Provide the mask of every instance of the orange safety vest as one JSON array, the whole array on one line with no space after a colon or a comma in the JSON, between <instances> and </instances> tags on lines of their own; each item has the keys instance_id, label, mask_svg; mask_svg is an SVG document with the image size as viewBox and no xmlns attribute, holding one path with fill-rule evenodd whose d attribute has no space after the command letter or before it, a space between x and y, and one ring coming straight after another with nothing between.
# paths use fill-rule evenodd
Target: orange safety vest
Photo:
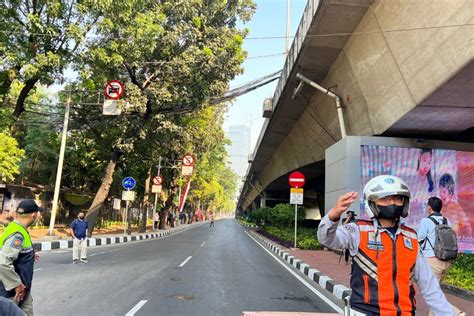
<instances>
[{"instance_id":1,"label":"orange safety vest","mask_svg":"<svg viewBox=\"0 0 474 316\"><path fill-rule=\"evenodd\" d=\"M387 231L376 233L373 221L359 220L356 223L360 232L360 240L358 252L353 258L351 277L352 294L350 299L351 307L369 315L391 315L396 316L415 315L416 305L414 284L414 271L418 250L417 234L414 230L403 225L399 226L402 232L393 239Z\"/></svg>"}]
</instances>

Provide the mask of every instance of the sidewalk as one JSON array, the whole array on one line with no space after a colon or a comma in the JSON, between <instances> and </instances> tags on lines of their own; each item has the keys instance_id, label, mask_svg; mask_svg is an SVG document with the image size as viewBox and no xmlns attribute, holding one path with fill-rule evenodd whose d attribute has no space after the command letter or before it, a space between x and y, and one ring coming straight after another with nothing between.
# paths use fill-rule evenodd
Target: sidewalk
<instances>
[{"instance_id":1,"label":"sidewalk","mask_svg":"<svg viewBox=\"0 0 474 316\"><path fill-rule=\"evenodd\" d=\"M339 255L331 251L294 250L286 250L292 255L330 277L338 283L350 288L350 277L351 265L346 265L343 257L339 264ZM469 315L474 315L474 302L469 301L446 293L447 300L452 304L456 306ZM418 289L416 289L417 315L428 315L429 311L429 308L423 299Z\"/></svg>"},{"instance_id":2,"label":"sidewalk","mask_svg":"<svg viewBox=\"0 0 474 316\"><path fill-rule=\"evenodd\" d=\"M144 233L135 233L130 235L118 234L105 234L93 235L93 237L87 239L88 246L98 246L116 244L137 241L148 239L159 238L192 228L198 225L206 223L206 220L201 222L197 222L190 224L181 225L174 228L169 228L164 230L160 230ZM50 238L45 240L37 240L33 241L33 245L36 251L49 251L57 249L65 249L73 247L73 242L71 236L67 239L61 239L51 240Z\"/></svg>"}]
</instances>

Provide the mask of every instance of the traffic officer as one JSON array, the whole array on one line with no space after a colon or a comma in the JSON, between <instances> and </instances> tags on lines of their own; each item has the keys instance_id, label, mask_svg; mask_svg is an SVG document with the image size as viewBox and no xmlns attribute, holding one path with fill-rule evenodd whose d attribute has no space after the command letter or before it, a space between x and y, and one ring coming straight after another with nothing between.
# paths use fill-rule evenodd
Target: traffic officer
<instances>
[{"instance_id":1,"label":"traffic officer","mask_svg":"<svg viewBox=\"0 0 474 316\"><path fill-rule=\"evenodd\" d=\"M0 238L0 244L2 247L2 252L0 255L0 296L8 298L12 300L29 316L33 315L33 310L31 294L31 289L34 269L35 255L32 242L29 234L27 228L33 224L40 216L39 209L34 200L28 199L21 201L17 208L15 220L7 226L4 233Z\"/></svg>"},{"instance_id":2,"label":"traffic officer","mask_svg":"<svg viewBox=\"0 0 474 316\"><path fill-rule=\"evenodd\" d=\"M410 194L409 189L403 180L395 176L383 175L368 180L363 192L367 214L371 220L361 220L338 227L339 218L357 198L357 192L350 192L341 196L335 205L321 221L317 234L320 242L330 248L335 249L347 248L353 259L350 284L352 291L350 302L353 315L415 315L416 308L414 283L416 282L425 301L431 308L436 315L442 316L455 315L452 307L441 290L439 284L425 258L419 250L416 232L410 228L400 223L400 218L408 216Z\"/></svg>"}]
</instances>

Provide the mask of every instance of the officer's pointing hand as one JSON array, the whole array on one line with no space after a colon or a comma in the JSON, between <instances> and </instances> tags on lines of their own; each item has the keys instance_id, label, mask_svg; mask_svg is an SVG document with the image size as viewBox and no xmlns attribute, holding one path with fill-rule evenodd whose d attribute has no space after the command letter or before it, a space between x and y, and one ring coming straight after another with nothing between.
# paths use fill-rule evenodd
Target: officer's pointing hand
<instances>
[{"instance_id":1,"label":"officer's pointing hand","mask_svg":"<svg viewBox=\"0 0 474 316\"><path fill-rule=\"evenodd\" d=\"M338 220L341 216L357 198L358 193L354 191L352 191L340 196L335 206L329 211L328 215L329 219L333 221Z\"/></svg>"}]
</instances>

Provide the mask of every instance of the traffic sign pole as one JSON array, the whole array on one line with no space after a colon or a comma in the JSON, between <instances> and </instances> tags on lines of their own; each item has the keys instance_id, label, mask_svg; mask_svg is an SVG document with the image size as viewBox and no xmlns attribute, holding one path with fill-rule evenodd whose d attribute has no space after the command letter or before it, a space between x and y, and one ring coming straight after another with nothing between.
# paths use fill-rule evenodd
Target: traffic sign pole
<instances>
[{"instance_id":1,"label":"traffic sign pole","mask_svg":"<svg viewBox=\"0 0 474 316\"><path fill-rule=\"evenodd\" d=\"M295 229L294 236L294 248L298 247L297 246L297 214L298 210L297 209L298 205L296 203L295 206L295 227L294 231Z\"/></svg>"},{"instance_id":2,"label":"traffic sign pole","mask_svg":"<svg viewBox=\"0 0 474 316\"><path fill-rule=\"evenodd\" d=\"M288 181L291 187L295 188L299 188L298 189L292 189L291 190L290 197L291 195L291 200L293 200L293 191L296 190L296 191L301 190L305 183L305 175L299 172L292 172L289 176ZM294 248L298 247L297 246L297 224L298 202L295 201L295 217L294 238Z\"/></svg>"},{"instance_id":3,"label":"traffic sign pole","mask_svg":"<svg viewBox=\"0 0 474 316\"><path fill-rule=\"evenodd\" d=\"M125 219L124 224L125 224L124 227L124 235L128 234L127 233L128 220L128 216L129 202L130 201L126 200L126 207L124 221Z\"/></svg>"}]
</instances>

